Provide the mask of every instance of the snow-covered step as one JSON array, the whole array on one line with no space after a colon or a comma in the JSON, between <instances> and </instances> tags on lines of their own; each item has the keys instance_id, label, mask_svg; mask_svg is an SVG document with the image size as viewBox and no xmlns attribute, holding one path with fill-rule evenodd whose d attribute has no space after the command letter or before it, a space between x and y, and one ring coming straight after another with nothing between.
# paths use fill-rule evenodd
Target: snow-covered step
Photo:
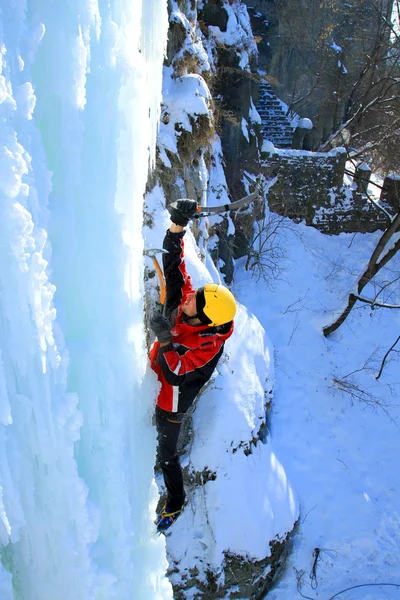
<instances>
[{"instance_id":1,"label":"snow-covered step","mask_svg":"<svg viewBox=\"0 0 400 600\"><path fill-rule=\"evenodd\" d=\"M276 147L283 148L287 148L292 146L292 142L294 130L286 114L282 104L274 93L270 85L265 81L260 84L259 101L257 107L262 123L261 129L264 139L269 139Z\"/></svg>"}]
</instances>

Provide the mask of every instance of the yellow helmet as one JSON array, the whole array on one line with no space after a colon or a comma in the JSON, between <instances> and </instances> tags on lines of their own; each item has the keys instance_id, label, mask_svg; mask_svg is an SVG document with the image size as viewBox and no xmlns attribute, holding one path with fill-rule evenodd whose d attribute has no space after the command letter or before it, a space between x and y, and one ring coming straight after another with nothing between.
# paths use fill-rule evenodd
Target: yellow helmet
<instances>
[{"instance_id":1,"label":"yellow helmet","mask_svg":"<svg viewBox=\"0 0 400 600\"><path fill-rule=\"evenodd\" d=\"M236 313L236 301L231 291L221 284L209 283L196 291L196 298L197 316L202 322L207 323L210 327L222 325L231 321L234 317Z\"/></svg>"}]
</instances>

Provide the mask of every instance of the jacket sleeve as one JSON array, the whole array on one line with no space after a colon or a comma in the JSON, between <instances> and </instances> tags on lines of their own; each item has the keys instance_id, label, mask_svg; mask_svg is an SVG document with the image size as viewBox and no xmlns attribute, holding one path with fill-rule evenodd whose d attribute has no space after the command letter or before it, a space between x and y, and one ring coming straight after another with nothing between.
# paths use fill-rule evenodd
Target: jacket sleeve
<instances>
[{"instance_id":1,"label":"jacket sleeve","mask_svg":"<svg viewBox=\"0 0 400 600\"><path fill-rule=\"evenodd\" d=\"M164 239L163 248L168 252L163 254L163 266L166 285L166 305L165 314L169 317L174 310L179 306L183 297L194 289L190 277L187 273L184 257L184 239L185 231L178 233L173 233L168 230Z\"/></svg>"},{"instance_id":2,"label":"jacket sleeve","mask_svg":"<svg viewBox=\"0 0 400 600\"><path fill-rule=\"evenodd\" d=\"M220 341L205 343L204 346L194 350L188 349L184 354L180 355L171 344L165 347L159 348L158 357L158 363L167 382L171 385L178 386L184 383L186 376L196 370L206 366L219 352L224 343L222 340Z\"/></svg>"}]
</instances>

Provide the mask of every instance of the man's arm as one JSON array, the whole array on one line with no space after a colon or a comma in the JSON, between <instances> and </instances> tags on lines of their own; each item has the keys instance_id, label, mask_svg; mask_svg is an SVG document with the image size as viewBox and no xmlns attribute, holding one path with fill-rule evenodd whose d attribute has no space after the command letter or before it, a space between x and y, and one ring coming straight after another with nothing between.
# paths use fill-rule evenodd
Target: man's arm
<instances>
[{"instance_id":1,"label":"man's arm","mask_svg":"<svg viewBox=\"0 0 400 600\"><path fill-rule=\"evenodd\" d=\"M185 232L184 228L190 219L197 211L197 201L182 199L171 204L169 208L171 215L171 225L164 238L163 247L167 252L162 256L164 273L166 285L166 296L164 308L162 314L167 320L171 320L171 315L181 302L183 297L193 290L191 279L187 273L184 258L184 244L183 239ZM169 344L165 341L160 340L162 348ZM156 327L160 328L164 324L156 322Z\"/></svg>"},{"instance_id":2,"label":"man's arm","mask_svg":"<svg viewBox=\"0 0 400 600\"><path fill-rule=\"evenodd\" d=\"M194 372L197 369L201 369L207 365L215 356L221 352L224 344L223 340L219 340L214 342L204 342L204 346L193 350L188 349L186 353L180 355L170 343L160 344L158 356L158 362L166 380L170 385L179 386L184 382L187 375Z\"/></svg>"},{"instance_id":3,"label":"man's arm","mask_svg":"<svg viewBox=\"0 0 400 600\"><path fill-rule=\"evenodd\" d=\"M166 296L164 313L169 319L173 312L180 304L184 296L191 292L193 289L192 281L186 270L186 266L184 256L184 236L186 232L182 226L172 224L170 228L166 233L163 244L163 247L167 252L162 255L163 264L163 268L166 285Z\"/></svg>"},{"instance_id":4,"label":"man's arm","mask_svg":"<svg viewBox=\"0 0 400 600\"><path fill-rule=\"evenodd\" d=\"M172 233L181 233L184 229L184 227L175 223L171 222L171 225L169 231Z\"/></svg>"},{"instance_id":5,"label":"man's arm","mask_svg":"<svg viewBox=\"0 0 400 600\"><path fill-rule=\"evenodd\" d=\"M171 222L170 227L165 236L163 246L167 253L163 254L163 266L166 285L166 302L164 314L170 318L172 312L178 307L181 302L182 298L193 290L193 286L190 277L187 273L184 257L184 243L183 238L185 234L185 227L197 211L197 201L186 199L181 199L172 203L169 207Z\"/></svg>"}]
</instances>

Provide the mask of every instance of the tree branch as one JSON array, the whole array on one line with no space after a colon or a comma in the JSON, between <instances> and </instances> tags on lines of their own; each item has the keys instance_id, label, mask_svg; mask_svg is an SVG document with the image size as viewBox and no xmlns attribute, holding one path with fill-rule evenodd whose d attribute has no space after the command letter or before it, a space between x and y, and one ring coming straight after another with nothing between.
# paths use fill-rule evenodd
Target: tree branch
<instances>
[{"instance_id":1,"label":"tree branch","mask_svg":"<svg viewBox=\"0 0 400 600\"><path fill-rule=\"evenodd\" d=\"M386 353L382 361L379 372L375 379L378 380L382 374L385 363L389 355L393 350L399 341L400 339L400 335L399 335L396 340L389 349Z\"/></svg>"},{"instance_id":2,"label":"tree branch","mask_svg":"<svg viewBox=\"0 0 400 600\"><path fill-rule=\"evenodd\" d=\"M359 294L365 286L380 269L381 267L377 263L379 257L382 253L389 240L400 226L400 213L399 211L381 237L370 259L366 270L359 281L357 290Z\"/></svg>"},{"instance_id":3,"label":"tree branch","mask_svg":"<svg viewBox=\"0 0 400 600\"><path fill-rule=\"evenodd\" d=\"M357 294L350 293L348 299L347 306L337 319L329 326L323 328L323 335L327 336L334 332L346 319L360 296L359 296L364 288L373 278L391 259L400 249L400 237L391 249L381 258L380 262L377 262L390 239L400 226L400 211L395 217L389 227L385 230L372 254L366 269L359 279L357 287Z\"/></svg>"},{"instance_id":4,"label":"tree branch","mask_svg":"<svg viewBox=\"0 0 400 600\"><path fill-rule=\"evenodd\" d=\"M393 305L382 303L377 302L373 299L370 299L355 295L356 300L361 301L361 302L370 304L373 307L379 307L393 309L400 309L400 305Z\"/></svg>"}]
</instances>

